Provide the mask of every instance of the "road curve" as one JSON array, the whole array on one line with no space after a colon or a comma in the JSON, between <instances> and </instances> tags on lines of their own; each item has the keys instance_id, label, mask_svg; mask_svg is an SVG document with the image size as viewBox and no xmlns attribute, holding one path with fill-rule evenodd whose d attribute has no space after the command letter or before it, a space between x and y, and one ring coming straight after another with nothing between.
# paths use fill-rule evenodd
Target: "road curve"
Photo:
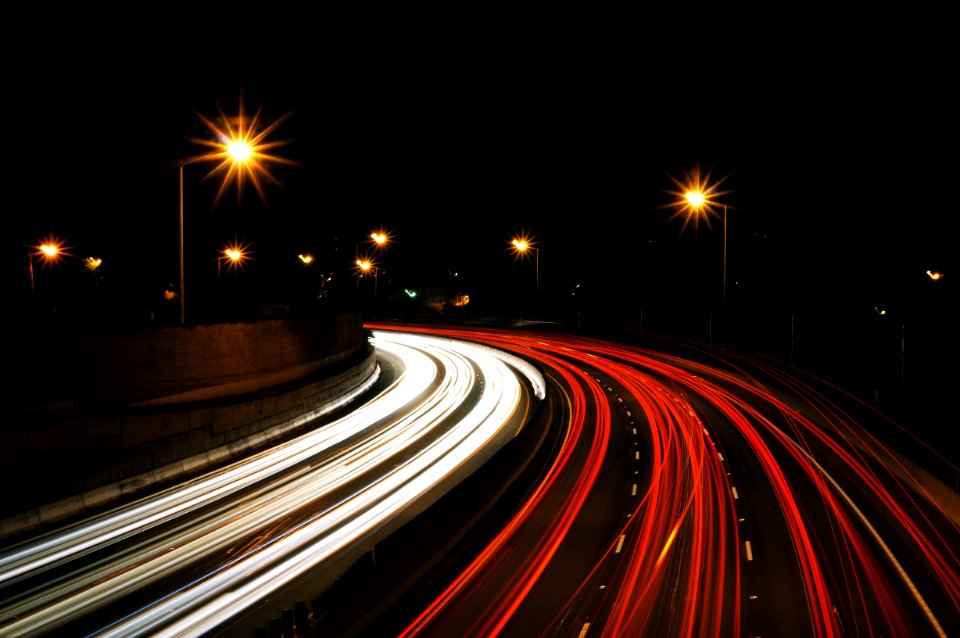
<instances>
[{"instance_id":1,"label":"road curve","mask_svg":"<svg viewBox=\"0 0 960 638\"><path fill-rule=\"evenodd\" d=\"M0 552L0 637L51 631L113 635L189 635L221 631L240 615L300 576L392 529L484 462L522 427L523 404L548 392L559 435L544 468L487 543L411 614L396 633L406 636L487 635L520 636L744 636L959 635L960 627L960 528L927 478L872 433L879 416L836 389L766 362L727 351L660 342L657 349L570 335L459 328L374 326L381 363L402 373L356 412L275 449L101 516Z\"/></svg>"},{"instance_id":2,"label":"road curve","mask_svg":"<svg viewBox=\"0 0 960 638\"><path fill-rule=\"evenodd\" d=\"M0 636L35 635L50 632L112 636L193 635L216 630L303 574L387 532L390 526L422 509L489 456L522 426L523 406L534 396L543 398L543 379L529 364L501 351L423 335L376 334L378 358L398 372L388 386L358 409L293 440L170 489L0 551Z\"/></svg>"},{"instance_id":3,"label":"road curve","mask_svg":"<svg viewBox=\"0 0 960 638\"><path fill-rule=\"evenodd\" d=\"M687 348L682 355L578 336L475 329L402 327L487 344L535 361L556 389L553 400L564 403L564 442L550 467L499 534L404 628L402 636L485 635L528 636L745 636L958 635L960 627L960 529L925 481L871 433L869 424L880 417L850 397L765 362L720 350ZM581 543L584 528L598 529L604 545L599 550ZM618 498L609 498L611 475L622 481Z\"/></svg>"}]
</instances>

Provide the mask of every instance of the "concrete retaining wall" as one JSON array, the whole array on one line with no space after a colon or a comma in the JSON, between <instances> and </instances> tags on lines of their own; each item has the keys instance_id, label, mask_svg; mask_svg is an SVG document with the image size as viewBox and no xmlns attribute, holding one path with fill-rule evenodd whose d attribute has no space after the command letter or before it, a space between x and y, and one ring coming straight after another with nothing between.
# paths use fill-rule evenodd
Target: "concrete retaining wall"
<instances>
[{"instance_id":1,"label":"concrete retaining wall","mask_svg":"<svg viewBox=\"0 0 960 638\"><path fill-rule=\"evenodd\" d=\"M82 494L99 503L103 494L130 493L143 486L229 460L290 432L289 423L300 423L366 383L376 369L375 356L358 313L341 313L309 318L198 326L177 326L96 334L38 329L16 343L13 369L21 371L14 382L13 418L0 422L0 479L6 490L0 505L0 517L6 517Z\"/></svg>"},{"instance_id":2,"label":"concrete retaining wall","mask_svg":"<svg viewBox=\"0 0 960 638\"><path fill-rule=\"evenodd\" d=\"M335 313L319 317L191 326L171 326L107 332L74 332L67 326L38 326L32 334L21 335L14 345L14 367L19 373L13 383L18 408L43 408L53 404L100 409L114 407L200 400L239 394L301 378L327 366L330 356L354 350L365 337L359 313Z\"/></svg>"}]
</instances>

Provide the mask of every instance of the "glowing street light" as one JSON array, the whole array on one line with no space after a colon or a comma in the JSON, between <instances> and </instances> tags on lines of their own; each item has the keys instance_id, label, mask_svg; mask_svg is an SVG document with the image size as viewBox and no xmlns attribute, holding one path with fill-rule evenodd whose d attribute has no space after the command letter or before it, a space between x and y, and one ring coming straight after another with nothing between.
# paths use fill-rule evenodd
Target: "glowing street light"
<instances>
[{"instance_id":1,"label":"glowing street light","mask_svg":"<svg viewBox=\"0 0 960 638\"><path fill-rule=\"evenodd\" d=\"M731 191L721 191L720 187L727 177L711 182L711 172L701 175L700 166L696 165L692 172L686 172L682 181L670 176L678 190L668 191L677 198L666 206L676 209L671 218L683 217L682 233L692 221L695 230L703 220L709 228L711 219L719 216L717 209L722 205L717 200ZM727 204L722 204L723 241L722 252L722 316L726 317L727 257Z\"/></svg>"},{"instance_id":2,"label":"glowing street light","mask_svg":"<svg viewBox=\"0 0 960 638\"><path fill-rule=\"evenodd\" d=\"M941 272L933 270L927 270L926 275L933 281L938 281L944 276Z\"/></svg>"},{"instance_id":3,"label":"glowing street light","mask_svg":"<svg viewBox=\"0 0 960 638\"><path fill-rule=\"evenodd\" d=\"M222 251L222 255L218 257L218 278L220 277L222 265L224 261L228 262L228 269L238 269L242 268L243 261L248 257L247 246L236 244L226 246Z\"/></svg>"},{"instance_id":4,"label":"glowing street light","mask_svg":"<svg viewBox=\"0 0 960 638\"><path fill-rule=\"evenodd\" d=\"M359 250L359 243L355 243L355 262L357 267L356 276L357 274L356 291L358 305L360 300L359 285L360 277L372 270L374 279L374 304L376 304L378 283L378 273L377 264L370 260L368 256L361 256ZM370 241L375 252L379 253L384 250L392 238L388 231L381 229L373 230L369 235Z\"/></svg>"},{"instance_id":5,"label":"glowing street light","mask_svg":"<svg viewBox=\"0 0 960 638\"><path fill-rule=\"evenodd\" d=\"M384 247L388 242L390 238L386 232L382 231L373 231L370 236L373 243L379 248Z\"/></svg>"},{"instance_id":6,"label":"glowing street light","mask_svg":"<svg viewBox=\"0 0 960 638\"><path fill-rule=\"evenodd\" d=\"M378 281L378 272L376 263L367 257L358 257L356 261L357 271L357 291L358 303L359 301L359 283L360 277L369 273L372 271L374 282L374 303L376 305Z\"/></svg>"},{"instance_id":7,"label":"glowing street light","mask_svg":"<svg viewBox=\"0 0 960 638\"><path fill-rule=\"evenodd\" d=\"M34 258L39 257L42 261L44 267L58 263L62 256L66 255L66 249L63 245L63 241L53 236L49 236L36 246L33 252L28 253L28 269L31 293L31 301L34 309L36 309L36 294L34 268Z\"/></svg>"},{"instance_id":8,"label":"glowing street light","mask_svg":"<svg viewBox=\"0 0 960 638\"><path fill-rule=\"evenodd\" d=\"M253 151L249 143L244 140L232 140L227 145L227 151L235 162L245 162L251 158Z\"/></svg>"},{"instance_id":9,"label":"glowing street light","mask_svg":"<svg viewBox=\"0 0 960 638\"><path fill-rule=\"evenodd\" d=\"M535 256L535 290L539 292L539 255L540 249L536 247L532 239L525 235L521 235L514 238L510 242L516 255L524 258L529 251L533 251Z\"/></svg>"},{"instance_id":10,"label":"glowing street light","mask_svg":"<svg viewBox=\"0 0 960 638\"><path fill-rule=\"evenodd\" d=\"M675 196L674 200L665 206L676 210L670 219L683 218L684 222L681 232L692 222L696 230L702 220L710 228L711 219L719 217L718 210L720 204L717 200L731 191L721 191L720 187L727 177L711 182L710 171L702 175L698 165L690 172L685 172L683 179L679 179L669 176L677 188L667 192ZM724 205L724 225L726 225L726 205Z\"/></svg>"},{"instance_id":11,"label":"glowing street light","mask_svg":"<svg viewBox=\"0 0 960 638\"><path fill-rule=\"evenodd\" d=\"M310 254L299 254L298 257L299 259L305 266L310 264L314 261L314 257Z\"/></svg>"},{"instance_id":12,"label":"glowing street light","mask_svg":"<svg viewBox=\"0 0 960 638\"><path fill-rule=\"evenodd\" d=\"M86 270L91 272L95 272L99 269L103 262L102 258L88 257L84 259L84 266Z\"/></svg>"},{"instance_id":13,"label":"glowing street light","mask_svg":"<svg viewBox=\"0 0 960 638\"><path fill-rule=\"evenodd\" d=\"M290 115L286 113L268 126L263 126L261 109L251 117L246 115L241 102L237 118L230 119L220 110L220 126L202 115L198 116L213 135L214 139L193 139L192 141L209 149L207 153L191 158L189 162L210 162L215 164L204 179L221 174L223 179L215 201L220 199L230 185L236 183L239 196L247 180L252 184L260 196L264 200L263 180L278 183L268 169L270 163L298 165L297 162L273 154L272 149L287 143L282 141L266 142L266 138Z\"/></svg>"},{"instance_id":14,"label":"glowing street light","mask_svg":"<svg viewBox=\"0 0 960 638\"><path fill-rule=\"evenodd\" d=\"M693 210L700 210L706 201L705 195L699 191L687 191L683 195Z\"/></svg>"},{"instance_id":15,"label":"glowing street light","mask_svg":"<svg viewBox=\"0 0 960 638\"><path fill-rule=\"evenodd\" d=\"M246 117L242 102L237 117L231 120L220 110L220 120L225 124L219 125L201 115L197 114L214 136L214 140L204 139L193 139L192 141L208 148L209 152L177 162L179 173L179 312L179 324L185 323L184 224L184 166L189 163L217 162L204 178L221 175L223 179L215 199L216 204L230 185L236 183L239 198L247 179L253 184L261 198L265 200L262 179L278 183L268 169L270 162L297 166L297 162L274 155L271 149L286 143L264 141L289 115L289 112L266 127L262 122L262 110L258 110L252 117Z\"/></svg>"}]
</instances>

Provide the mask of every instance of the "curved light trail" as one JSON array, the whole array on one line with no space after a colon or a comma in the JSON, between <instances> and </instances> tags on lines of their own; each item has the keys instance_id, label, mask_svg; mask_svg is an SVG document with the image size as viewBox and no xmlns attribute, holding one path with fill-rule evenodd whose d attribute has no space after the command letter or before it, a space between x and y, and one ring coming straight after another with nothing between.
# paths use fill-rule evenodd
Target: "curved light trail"
<instances>
[{"instance_id":1,"label":"curved light trail","mask_svg":"<svg viewBox=\"0 0 960 638\"><path fill-rule=\"evenodd\" d=\"M564 441L552 464L501 532L402 632L403 636L479 635L670 636L785 635L810 636L878 635L945 636L960 632L960 529L942 504L930 496L929 486L839 404L825 384L815 387L764 362L708 349L682 357L628 345L581 337L500 331L403 327L489 344L535 361L555 384L558 403L565 404ZM607 529L606 547L575 582L561 583L543 576L557 564L590 550L572 541L575 528L591 525ZM626 453L632 464L624 474L624 517L604 523L589 504L600 497L599 477ZM534 624L531 608L549 598L554 591L551 616ZM627 445L614 445L620 427L626 430Z\"/></svg>"},{"instance_id":2,"label":"curved light trail","mask_svg":"<svg viewBox=\"0 0 960 638\"><path fill-rule=\"evenodd\" d=\"M411 508L425 507L436 489L461 479L471 464L480 463L518 431L526 396L521 375L542 399L544 381L532 366L512 356L473 344L415 335L377 334L375 344L381 357L388 357L402 373L374 399L342 418L259 454L176 487L0 553L0 636L17 636L77 629L104 635L193 635L213 630L299 576L372 537L382 527ZM149 589L151 598L145 604L124 602Z\"/></svg>"},{"instance_id":3,"label":"curved light trail","mask_svg":"<svg viewBox=\"0 0 960 638\"><path fill-rule=\"evenodd\" d=\"M489 635L522 636L740 636L958 635L960 621L960 528L925 476L871 433L870 422L881 417L822 383L806 381L762 360L673 342L658 350L578 336L472 329L379 326L375 341L382 359L403 370L394 383L358 411L276 448L123 508L0 553L0 635L20 635L78 626L103 635L193 635L216 631L245 609L430 503L439 487L461 479L522 430L526 387L552 405L555 448L502 527L398 632L404 636ZM130 592L150 592L149 601L123 605ZM107 622L83 625L85 617L115 611Z\"/></svg>"}]
</instances>

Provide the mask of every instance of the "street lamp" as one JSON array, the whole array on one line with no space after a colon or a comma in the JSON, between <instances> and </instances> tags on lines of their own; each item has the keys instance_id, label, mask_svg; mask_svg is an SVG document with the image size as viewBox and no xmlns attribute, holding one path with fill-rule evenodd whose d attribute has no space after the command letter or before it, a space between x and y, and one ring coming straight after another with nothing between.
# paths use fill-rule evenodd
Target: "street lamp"
<instances>
[{"instance_id":1,"label":"street lamp","mask_svg":"<svg viewBox=\"0 0 960 638\"><path fill-rule=\"evenodd\" d=\"M304 266L308 266L314 261L314 257L310 254L298 254L298 259L302 262Z\"/></svg>"},{"instance_id":2,"label":"street lamp","mask_svg":"<svg viewBox=\"0 0 960 638\"><path fill-rule=\"evenodd\" d=\"M386 232L382 231L375 231L370 234L371 239L375 246L379 248L383 248L389 241L390 237Z\"/></svg>"},{"instance_id":3,"label":"street lamp","mask_svg":"<svg viewBox=\"0 0 960 638\"><path fill-rule=\"evenodd\" d=\"M43 261L44 266L54 264L58 262L62 256L66 254L62 241L51 236L35 247L34 251L28 254L28 270L31 293L31 302L35 311L36 307L36 294L34 268L34 257L40 257Z\"/></svg>"},{"instance_id":4,"label":"street lamp","mask_svg":"<svg viewBox=\"0 0 960 638\"><path fill-rule=\"evenodd\" d=\"M373 301L374 307L376 306L378 289L379 271L377 264L365 257L361 259L358 255L357 263L361 272L366 273L372 269L374 281L374 294ZM369 236L374 249L378 252L383 252L392 238L390 234L382 228L377 230L372 231Z\"/></svg>"},{"instance_id":5,"label":"street lamp","mask_svg":"<svg viewBox=\"0 0 960 638\"><path fill-rule=\"evenodd\" d=\"M524 235L512 239L511 243L516 254L520 256L525 256L528 251L534 251L535 257L535 291L539 292L539 255L540 249L535 246L531 239Z\"/></svg>"},{"instance_id":6,"label":"street lamp","mask_svg":"<svg viewBox=\"0 0 960 638\"><path fill-rule=\"evenodd\" d=\"M179 172L179 324L185 324L184 223L184 166L189 163L217 162L204 179L220 174L223 178L214 202L219 200L231 183L237 183L238 196L248 178L262 198L264 197L262 178L277 182L268 169L269 163L298 164L293 161L274 155L268 151L284 142L265 142L265 138L290 114L284 115L268 126L263 126L260 109L251 117L245 116L241 102L238 116L230 120L220 110L220 119L225 123L222 127L200 114L200 118L214 136L214 140L204 139L191 140L210 149L206 153L177 162Z\"/></svg>"},{"instance_id":7,"label":"street lamp","mask_svg":"<svg viewBox=\"0 0 960 638\"><path fill-rule=\"evenodd\" d=\"M228 269L241 268L243 262L247 257L247 247L239 244L234 244L226 247L222 250L222 254L218 258L218 280L221 275L222 263L228 260Z\"/></svg>"},{"instance_id":8,"label":"street lamp","mask_svg":"<svg viewBox=\"0 0 960 638\"><path fill-rule=\"evenodd\" d=\"M185 257L184 224L184 166L188 163L208 159L206 155L190 160L185 160L178 162L179 174L179 307L179 324L185 324L185 270L184 261ZM220 155L225 156L224 162L229 162L236 166L244 164L252 158L253 148L244 140L236 139L229 139L219 144L222 148ZM230 180L232 172L228 172L218 194L218 198ZM220 260L218 258L218 278ZM211 174L218 170L214 169ZM235 168L231 170L240 170Z\"/></svg>"},{"instance_id":9,"label":"street lamp","mask_svg":"<svg viewBox=\"0 0 960 638\"><path fill-rule=\"evenodd\" d=\"M723 281L722 296L722 302L725 308L727 273L727 207L724 203L723 208L722 222L723 224L723 240L722 259L723 263L722 276ZM683 195L691 209L698 211L702 210L707 202L707 199L703 192L697 191L688 191Z\"/></svg>"},{"instance_id":10,"label":"street lamp","mask_svg":"<svg viewBox=\"0 0 960 638\"><path fill-rule=\"evenodd\" d=\"M377 294L377 268L375 263L367 257L359 257L356 261L357 271L357 295L359 300L359 280L361 276L373 271L374 285L374 305L376 304Z\"/></svg>"},{"instance_id":11,"label":"street lamp","mask_svg":"<svg viewBox=\"0 0 960 638\"><path fill-rule=\"evenodd\" d=\"M671 218L682 217L684 221L681 233L691 221L696 229L702 219L710 227L710 219L719 216L717 210L721 205L717 199L730 193L729 189L725 191L718 190L727 177L711 182L710 171L703 176L698 165L691 172L687 172L682 180L670 177L679 190L670 191L677 199L666 206L677 209ZM723 241L722 248L722 318L725 324L726 310L727 262L727 204L722 204Z\"/></svg>"}]
</instances>

